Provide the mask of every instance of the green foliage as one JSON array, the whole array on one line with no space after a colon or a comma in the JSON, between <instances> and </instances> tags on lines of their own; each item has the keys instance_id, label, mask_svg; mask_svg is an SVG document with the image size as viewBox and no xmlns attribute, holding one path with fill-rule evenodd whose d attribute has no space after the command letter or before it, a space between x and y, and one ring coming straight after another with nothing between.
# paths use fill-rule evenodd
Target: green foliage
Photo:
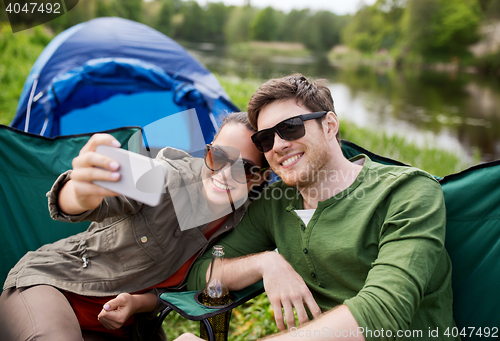
<instances>
[{"instance_id":1,"label":"green foliage","mask_svg":"<svg viewBox=\"0 0 500 341\"><path fill-rule=\"evenodd\" d=\"M256 12L255 9L249 6L243 7L234 7L230 13L229 18L224 30L226 38L226 42L230 44L247 41L250 39L250 25Z\"/></svg>"},{"instance_id":2,"label":"green foliage","mask_svg":"<svg viewBox=\"0 0 500 341\"><path fill-rule=\"evenodd\" d=\"M79 23L87 21L95 17L95 9L97 6L98 0L86 0L85 2L81 1L69 12L51 21L47 24L50 28L56 32L60 32Z\"/></svg>"},{"instance_id":3,"label":"green foliage","mask_svg":"<svg viewBox=\"0 0 500 341\"><path fill-rule=\"evenodd\" d=\"M225 44L224 27L228 19L229 12L229 8L222 3L216 3L210 2L206 10L206 14L205 41L214 43L219 44Z\"/></svg>"},{"instance_id":4,"label":"green foliage","mask_svg":"<svg viewBox=\"0 0 500 341\"><path fill-rule=\"evenodd\" d=\"M343 32L342 37L343 42L348 45L363 52L375 52L383 48L388 50L394 48L400 38L400 22L403 12L402 4L396 1L386 0L379 0L371 7L366 6L360 9L347 24Z\"/></svg>"},{"instance_id":5,"label":"green foliage","mask_svg":"<svg viewBox=\"0 0 500 341\"><path fill-rule=\"evenodd\" d=\"M500 75L500 50L499 52L492 54L491 54L476 58L472 63L472 65L476 66L481 73L485 74Z\"/></svg>"},{"instance_id":6,"label":"green foliage","mask_svg":"<svg viewBox=\"0 0 500 341\"><path fill-rule=\"evenodd\" d=\"M205 38L205 30L206 20L205 13L198 3L198 2L191 0L182 3L180 11L180 15L182 15L182 20L179 26L175 27L175 31L174 36L175 39L184 40L194 42L203 42Z\"/></svg>"},{"instance_id":7,"label":"green foliage","mask_svg":"<svg viewBox=\"0 0 500 341\"><path fill-rule=\"evenodd\" d=\"M308 18L304 26L303 25L304 30L301 38L302 43L308 48L313 51L323 52L328 51L334 46L340 43L340 34L346 22L346 17L340 17L328 11L319 11Z\"/></svg>"},{"instance_id":8,"label":"green foliage","mask_svg":"<svg viewBox=\"0 0 500 341\"><path fill-rule=\"evenodd\" d=\"M437 148L431 141L427 144L421 147L409 142L403 137L395 135L389 135L383 132L377 132L369 129L361 128L350 122L346 121L342 121L340 127L340 134L341 138L353 142L374 153L397 160L409 165L419 168L433 175L442 177L446 175L455 173L466 168L470 165L459 158L455 153Z\"/></svg>"},{"instance_id":9,"label":"green foliage","mask_svg":"<svg viewBox=\"0 0 500 341\"><path fill-rule=\"evenodd\" d=\"M13 34L10 28L7 24L0 24L0 89L0 124L8 125L14 117L18 101L25 81L33 64L51 38L40 26L33 29L20 32Z\"/></svg>"},{"instance_id":10,"label":"green foliage","mask_svg":"<svg viewBox=\"0 0 500 341\"><path fill-rule=\"evenodd\" d=\"M172 21L175 9L173 0L162 0L161 6L157 22L155 26L156 29L168 36L171 36L173 33L173 25Z\"/></svg>"},{"instance_id":11,"label":"green foliage","mask_svg":"<svg viewBox=\"0 0 500 341\"><path fill-rule=\"evenodd\" d=\"M114 12L120 17L136 21L141 21L142 15L142 10L143 0L114 0L113 4L114 8Z\"/></svg>"},{"instance_id":12,"label":"green foliage","mask_svg":"<svg viewBox=\"0 0 500 341\"><path fill-rule=\"evenodd\" d=\"M267 7L256 14L254 18L250 24L250 33L251 39L263 41L272 41L276 39L278 33L279 27L276 18L276 11L271 7Z\"/></svg>"},{"instance_id":13,"label":"green foliage","mask_svg":"<svg viewBox=\"0 0 500 341\"><path fill-rule=\"evenodd\" d=\"M500 1L496 0L478 0L479 5L482 11L484 16L489 19L500 19Z\"/></svg>"},{"instance_id":14,"label":"green foliage","mask_svg":"<svg viewBox=\"0 0 500 341\"><path fill-rule=\"evenodd\" d=\"M108 17L113 15L112 5L110 1L102 0L96 2L95 18L96 17Z\"/></svg>"},{"instance_id":15,"label":"green foliage","mask_svg":"<svg viewBox=\"0 0 500 341\"><path fill-rule=\"evenodd\" d=\"M250 98L262 83L257 80L241 80L236 78L232 78L225 76L217 75L219 82L229 95L233 103L242 111L246 111Z\"/></svg>"},{"instance_id":16,"label":"green foliage","mask_svg":"<svg viewBox=\"0 0 500 341\"><path fill-rule=\"evenodd\" d=\"M404 24L410 48L417 53L426 56L458 56L460 57L468 55L467 47L478 40L478 30L481 17L479 3L475 0L409 0L405 12Z\"/></svg>"},{"instance_id":17,"label":"green foliage","mask_svg":"<svg viewBox=\"0 0 500 341\"><path fill-rule=\"evenodd\" d=\"M296 10L294 9L287 15L285 17L278 33L278 40L282 41L293 42L302 42L303 33L307 30L306 21L310 15L310 11L306 9L302 10Z\"/></svg>"}]
</instances>

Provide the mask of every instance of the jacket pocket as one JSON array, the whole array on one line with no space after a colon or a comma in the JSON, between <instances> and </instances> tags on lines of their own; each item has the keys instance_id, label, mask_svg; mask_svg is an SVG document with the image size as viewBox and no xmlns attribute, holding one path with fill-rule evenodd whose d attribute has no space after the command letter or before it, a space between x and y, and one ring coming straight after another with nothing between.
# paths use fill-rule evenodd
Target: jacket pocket
<instances>
[{"instance_id":1,"label":"jacket pocket","mask_svg":"<svg viewBox=\"0 0 500 341\"><path fill-rule=\"evenodd\" d=\"M103 243L107 254L107 258L118 261L124 271L135 269L142 269L152 265L152 264L161 253L161 249L155 238L146 232L148 228L147 222L141 211L135 215L129 216L125 219L113 224L103 231Z\"/></svg>"}]
</instances>

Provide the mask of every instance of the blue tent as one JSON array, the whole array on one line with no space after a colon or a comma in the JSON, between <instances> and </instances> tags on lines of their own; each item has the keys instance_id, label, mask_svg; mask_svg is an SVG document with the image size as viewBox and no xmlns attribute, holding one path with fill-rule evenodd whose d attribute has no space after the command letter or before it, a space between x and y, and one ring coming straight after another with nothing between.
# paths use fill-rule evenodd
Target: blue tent
<instances>
[{"instance_id":1,"label":"blue tent","mask_svg":"<svg viewBox=\"0 0 500 341\"><path fill-rule=\"evenodd\" d=\"M94 132L128 126L143 126L150 147L174 146L188 151L199 150L201 143L210 142L217 127L218 118L223 112L239 110L232 103L214 75L188 53L184 48L163 34L143 24L120 18L99 18L71 27L55 37L40 55L32 68L24 86L11 127L48 137ZM171 118L158 121L166 116ZM187 109L194 109L186 114ZM172 115L181 112L185 114Z\"/></svg>"}]
</instances>

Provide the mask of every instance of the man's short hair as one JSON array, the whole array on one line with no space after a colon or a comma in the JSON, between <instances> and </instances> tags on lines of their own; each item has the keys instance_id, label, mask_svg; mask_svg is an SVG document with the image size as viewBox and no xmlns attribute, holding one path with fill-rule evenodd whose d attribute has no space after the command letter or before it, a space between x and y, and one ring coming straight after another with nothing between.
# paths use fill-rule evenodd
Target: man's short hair
<instances>
[{"instance_id":1,"label":"man's short hair","mask_svg":"<svg viewBox=\"0 0 500 341\"><path fill-rule=\"evenodd\" d=\"M252 96L249 102L248 109L248 117L251 125L256 129L258 117L262 108L276 101L285 101L291 99L295 99L297 104L305 107L313 112L324 111L331 111L335 113L333 98L325 80L310 81L304 76L298 73L282 78L272 79L261 85L257 91ZM325 116L317 120L320 125ZM336 137L340 144L339 132Z\"/></svg>"}]
</instances>

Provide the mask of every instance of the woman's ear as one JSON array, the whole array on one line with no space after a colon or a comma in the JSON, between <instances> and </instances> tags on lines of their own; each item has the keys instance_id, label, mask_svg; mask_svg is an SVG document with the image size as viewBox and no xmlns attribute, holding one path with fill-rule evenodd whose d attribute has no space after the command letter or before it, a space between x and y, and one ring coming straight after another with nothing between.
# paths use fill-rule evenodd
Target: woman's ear
<instances>
[{"instance_id":1,"label":"woman's ear","mask_svg":"<svg viewBox=\"0 0 500 341\"><path fill-rule=\"evenodd\" d=\"M337 116L331 111L326 114L326 115L322 123L323 125L323 129L326 137L329 142L333 139L337 140L336 139L336 136L339 130L339 122Z\"/></svg>"}]
</instances>

